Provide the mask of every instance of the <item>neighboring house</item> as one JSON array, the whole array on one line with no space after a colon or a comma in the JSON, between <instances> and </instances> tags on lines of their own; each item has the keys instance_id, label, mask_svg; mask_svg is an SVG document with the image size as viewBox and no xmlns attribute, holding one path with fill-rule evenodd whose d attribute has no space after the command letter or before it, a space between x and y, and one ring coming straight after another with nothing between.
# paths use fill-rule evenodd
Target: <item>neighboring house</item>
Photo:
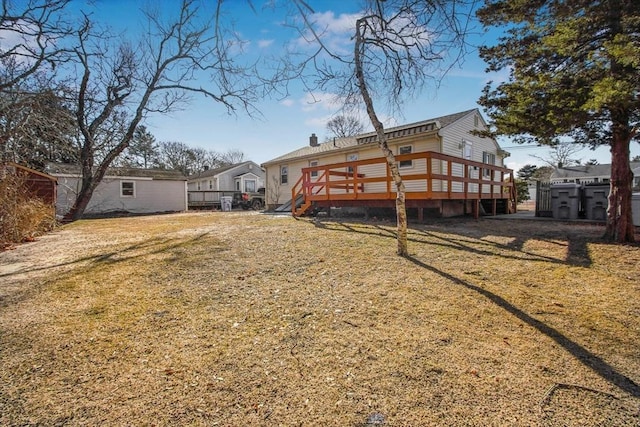
<instances>
[{"instance_id":1,"label":"neighboring house","mask_svg":"<svg viewBox=\"0 0 640 427\"><path fill-rule=\"evenodd\" d=\"M611 176L611 164L603 164L601 165L583 165L567 167L559 167L554 170L550 178L551 183L575 183L582 184L605 183L609 183ZM634 175L633 184L633 189L640 189L640 162L629 162Z\"/></svg>"},{"instance_id":2,"label":"neighboring house","mask_svg":"<svg viewBox=\"0 0 640 427\"><path fill-rule=\"evenodd\" d=\"M188 178L188 191L230 191L255 192L259 188L264 187L265 182L265 172L259 165L252 161L247 161L242 163L206 170Z\"/></svg>"},{"instance_id":3,"label":"neighboring house","mask_svg":"<svg viewBox=\"0 0 640 427\"><path fill-rule=\"evenodd\" d=\"M122 213L145 214L187 211L187 180L179 171L129 168L109 168L105 176L94 191L93 195L85 211L85 216L102 216ZM56 205L56 215L63 216L70 211L81 185L81 176L79 168L75 165L57 164L48 164L47 171L58 179L58 193Z\"/></svg>"},{"instance_id":4,"label":"neighboring house","mask_svg":"<svg viewBox=\"0 0 640 427\"><path fill-rule=\"evenodd\" d=\"M0 180L7 174L15 175L23 178L28 192L33 196L40 199L49 204L54 205L56 200L57 181L56 177L12 162L0 163Z\"/></svg>"},{"instance_id":5,"label":"neighboring house","mask_svg":"<svg viewBox=\"0 0 640 427\"><path fill-rule=\"evenodd\" d=\"M480 200L488 200L491 211L495 213L496 201L501 199L504 206L515 201L515 191L511 191L514 172L505 168L503 162L508 153L502 150L493 138L479 136L476 132L486 131L488 127L477 108L432 119L386 129L388 144L398 161L398 165L406 187L407 207L419 207L419 217L423 209L437 210L443 216L461 215L470 211L478 215ZM302 207L293 214L301 214L313 205L324 207L350 206L395 207L395 187L390 177L375 133L366 133L355 137L338 139L319 144L314 133L311 137L309 145L264 163L266 171L267 204L271 207L285 205L295 198ZM513 211L514 207L509 207L505 211Z\"/></svg>"},{"instance_id":6,"label":"neighboring house","mask_svg":"<svg viewBox=\"0 0 640 427\"><path fill-rule=\"evenodd\" d=\"M224 197L230 198L232 206L237 206L241 196L239 192L256 192L265 185L265 171L256 163L252 161L247 161L240 163L226 166L214 169L209 169L188 178L188 203L190 209L212 209L223 208L222 202Z\"/></svg>"}]
</instances>

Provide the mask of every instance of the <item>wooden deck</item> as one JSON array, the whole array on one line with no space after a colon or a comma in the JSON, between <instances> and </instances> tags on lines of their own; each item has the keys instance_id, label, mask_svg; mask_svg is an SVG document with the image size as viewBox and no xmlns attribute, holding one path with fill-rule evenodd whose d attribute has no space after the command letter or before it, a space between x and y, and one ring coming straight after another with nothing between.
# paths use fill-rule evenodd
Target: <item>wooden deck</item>
<instances>
[{"instance_id":1,"label":"wooden deck","mask_svg":"<svg viewBox=\"0 0 640 427\"><path fill-rule=\"evenodd\" d=\"M411 154L396 156L396 160L404 165L400 170L406 189L405 194L407 207L432 207L434 201L458 200L469 202L474 216L478 217L481 209L480 204L489 202L491 213L496 215L498 203L507 206L507 213L516 212L516 196L513 171L506 168L463 159L434 152L420 152ZM395 186L388 166L384 157L303 168L302 175L292 188L292 201L302 194L304 202L298 206L292 206L292 215L297 216L305 214L313 205L326 207L349 206L363 206L394 207L396 197Z\"/></svg>"},{"instance_id":2,"label":"wooden deck","mask_svg":"<svg viewBox=\"0 0 640 427\"><path fill-rule=\"evenodd\" d=\"M221 208L221 197L232 197L232 204L235 208L241 198L241 193L237 191L226 191L204 190L189 190L187 193L188 209L206 209Z\"/></svg>"}]
</instances>

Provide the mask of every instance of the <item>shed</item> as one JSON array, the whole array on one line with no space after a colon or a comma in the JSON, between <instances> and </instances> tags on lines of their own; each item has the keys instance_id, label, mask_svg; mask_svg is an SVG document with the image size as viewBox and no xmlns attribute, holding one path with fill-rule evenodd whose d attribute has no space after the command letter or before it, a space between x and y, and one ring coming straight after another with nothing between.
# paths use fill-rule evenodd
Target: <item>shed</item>
<instances>
[{"instance_id":1,"label":"shed","mask_svg":"<svg viewBox=\"0 0 640 427\"><path fill-rule=\"evenodd\" d=\"M178 171L154 169L128 168L109 168L103 179L94 191L93 196L85 211L85 216L105 216L123 213L134 214L146 214L187 211L187 191L186 178ZM79 168L75 165L61 164L49 164L47 168L53 176L58 178L58 194L56 204L56 214L63 217L72 207L81 185L82 180Z\"/></svg>"},{"instance_id":2,"label":"shed","mask_svg":"<svg viewBox=\"0 0 640 427\"><path fill-rule=\"evenodd\" d=\"M46 173L38 171L28 167L11 162L0 163L0 179L7 174L12 174L24 178L27 189L32 196L38 198L51 205L55 204L57 191L57 178Z\"/></svg>"}]
</instances>

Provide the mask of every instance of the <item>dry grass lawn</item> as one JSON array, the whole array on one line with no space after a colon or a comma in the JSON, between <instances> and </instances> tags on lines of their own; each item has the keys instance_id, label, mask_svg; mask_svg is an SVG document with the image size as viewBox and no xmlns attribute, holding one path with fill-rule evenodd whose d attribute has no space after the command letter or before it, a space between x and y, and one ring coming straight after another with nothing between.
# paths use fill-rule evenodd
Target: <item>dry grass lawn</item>
<instances>
[{"instance_id":1,"label":"dry grass lawn","mask_svg":"<svg viewBox=\"0 0 640 427\"><path fill-rule=\"evenodd\" d=\"M640 247L611 245L601 242L602 226L511 220L442 220L410 227L410 259L396 257L392 222L320 221L235 212L189 214L82 221L64 227L33 242L0 254L0 426L131 425L147 426L438 426L442 425L589 426L640 426Z\"/></svg>"}]
</instances>

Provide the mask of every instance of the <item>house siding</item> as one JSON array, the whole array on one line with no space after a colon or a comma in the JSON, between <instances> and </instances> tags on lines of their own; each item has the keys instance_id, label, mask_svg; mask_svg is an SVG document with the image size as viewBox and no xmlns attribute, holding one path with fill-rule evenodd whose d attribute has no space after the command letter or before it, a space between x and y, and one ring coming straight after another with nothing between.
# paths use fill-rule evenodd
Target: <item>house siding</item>
<instances>
[{"instance_id":1,"label":"house siding","mask_svg":"<svg viewBox=\"0 0 640 427\"><path fill-rule=\"evenodd\" d=\"M85 211L85 215L107 214L113 212L127 212L136 214L170 212L178 212L187 210L186 197L186 182L182 180L159 180L148 178L126 177L111 177L107 176L100 183L94 191L92 198ZM64 216L70 210L81 185L81 178L74 176L58 176L58 195L56 205L56 215ZM122 181L135 182L135 197L120 197L120 185Z\"/></svg>"},{"instance_id":2,"label":"house siding","mask_svg":"<svg viewBox=\"0 0 640 427\"><path fill-rule=\"evenodd\" d=\"M486 152L495 155L495 166L504 166L504 160L499 151L499 147L495 141L491 138L481 137L470 132L474 130L481 131L488 130L484 122L477 112L472 112L453 123L440 131L442 138L442 150L443 154L464 158L465 142L471 144L471 156L469 160L481 163L483 162L483 153ZM469 171L469 178L477 179L482 175L482 170L478 168L471 168ZM461 164L452 166L452 174L456 176L464 176L464 171ZM454 183L452 187L452 191L462 191L462 183ZM478 191L477 184L469 184L469 191ZM442 169L446 172L447 166L443 161ZM495 180L502 180L502 176L496 176ZM444 183L443 191L447 191L446 183ZM487 185L483 192L490 191ZM474 126L477 121L478 126Z\"/></svg>"},{"instance_id":3,"label":"house siding","mask_svg":"<svg viewBox=\"0 0 640 427\"><path fill-rule=\"evenodd\" d=\"M502 154L496 141L490 138L485 138L472 134L472 130L487 130L486 125L477 110L472 110L453 121L448 121L444 127L394 138L389 141L389 147L397 157L400 146L412 145L412 153L433 151L460 158L464 156L462 141L469 141L473 147L470 160L483 163L483 152L494 154L496 166L504 166ZM303 157L294 157L283 160L275 159L265 164L267 178L266 186L267 204L271 206L285 203L291 199L291 189L302 176L302 169L309 167L309 160L317 161L319 166L346 162L349 154L358 153L358 160L363 160L382 157L382 153L376 142L342 148L338 145L332 152L330 147L324 147ZM410 175L426 174L428 170L427 160L423 159L415 159L410 167L400 168L401 175L405 176L404 183L407 192L427 192L425 179L410 179ZM356 172L367 177L380 177L386 175L386 166L382 163L371 165L360 165ZM449 166L449 162L432 159L430 171L434 174L447 174ZM386 182L364 183L364 192L379 193L386 192ZM436 192L449 190L447 181L433 180L431 190ZM280 184L280 168L284 165L288 166L288 184ZM453 164L452 173L460 177L464 177L464 167L459 164ZM469 171L470 178L481 178L482 171L481 167L476 167ZM452 191L463 192L463 183L453 183ZM332 188L330 193L335 194L343 193L348 190ZM478 184L469 184L469 191L478 191ZM482 192L490 192L490 185L485 185ZM290 154L295 156L297 152L306 152L302 149ZM502 180L503 176L496 176L495 181ZM500 191L499 186L495 186L494 191ZM319 195L327 189L320 189Z\"/></svg>"},{"instance_id":4,"label":"house siding","mask_svg":"<svg viewBox=\"0 0 640 427\"><path fill-rule=\"evenodd\" d=\"M257 178L257 188L264 186L265 174L261 167L257 164L253 162L240 163L235 167L216 173L215 169L209 173L205 173L206 176L200 177L190 177L188 181L188 191L204 191L208 190L219 191L235 191L235 177L249 173L254 174ZM213 188L209 188L209 181L213 181ZM197 187L199 182L200 188Z\"/></svg>"}]
</instances>

